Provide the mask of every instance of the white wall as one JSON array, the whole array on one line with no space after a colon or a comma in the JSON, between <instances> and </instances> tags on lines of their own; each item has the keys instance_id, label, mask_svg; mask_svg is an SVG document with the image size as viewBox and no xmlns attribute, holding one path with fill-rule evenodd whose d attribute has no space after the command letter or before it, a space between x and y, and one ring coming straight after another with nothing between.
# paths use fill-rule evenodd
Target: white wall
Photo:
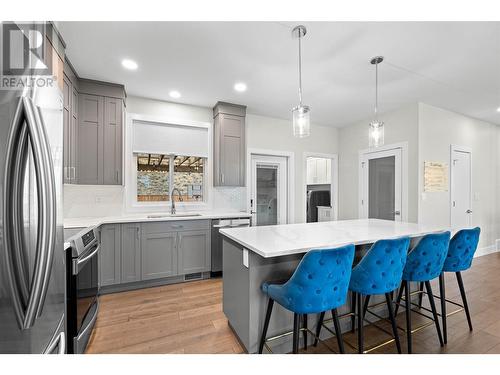
<instances>
[{"instance_id":1,"label":"white wall","mask_svg":"<svg viewBox=\"0 0 500 375\"><path fill-rule=\"evenodd\" d=\"M425 104L419 103L419 124L419 218L420 222L446 225L450 225L450 192L428 193L423 193L423 167L424 161L434 161L450 164L450 144L472 148L472 224L482 227L479 248L494 246L496 238L500 238L499 217L499 201L497 197L499 190L499 176L500 160L499 156L500 136L500 131L498 126Z\"/></svg>"},{"instance_id":2,"label":"white wall","mask_svg":"<svg viewBox=\"0 0 500 375\"><path fill-rule=\"evenodd\" d=\"M247 130L247 148L294 152L295 167L294 172L295 176L294 187L295 194L294 203L294 222L305 222L305 201L306 197L303 189L304 179L303 152L313 152L334 154L338 152L338 128L321 126L311 124L311 134L309 137L300 139L293 136L291 119L287 120L247 114L246 120Z\"/></svg>"},{"instance_id":3,"label":"white wall","mask_svg":"<svg viewBox=\"0 0 500 375\"><path fill-rule=\"evenodd\" d=\"M339 129L339 219L358 219L358 208L359 200L358 193L359 183L358 179L359 151L369 149L368 124L372 119L365 120ZM384 121L385 145L403 142L408 142L408 221L417 223L418 213L417 187L418 179L417 167L418 159L418 105L416 104L407 105L395 111L386 113L380 116L380 120Z\"/></svg>"}]
</instances>

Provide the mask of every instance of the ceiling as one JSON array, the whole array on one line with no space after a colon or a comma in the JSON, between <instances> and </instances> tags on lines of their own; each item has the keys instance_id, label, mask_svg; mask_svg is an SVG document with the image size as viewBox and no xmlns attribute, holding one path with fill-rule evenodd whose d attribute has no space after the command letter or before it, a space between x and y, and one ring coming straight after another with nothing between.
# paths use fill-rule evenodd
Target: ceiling
<instances>
[{"instance_id":1,"label":"ceiling","mask_svg":"<svg viewBox=\"0 0 500 375\"><path fill-rule=\"evenodd\" d=\"M312 123L341 127L370 117L373 113L374 91L374 68L368 61L375 55L383 55L386 59L379 67L379 109L382 113L416 101L420 101L494 123L500 124L500 75L500 22L304 22L308 31L302 43L303 59L303 102L311 107ZM220 100L248 105L249 113L291 119L291 108L298 104L297 39L292 38L291 29L298 23L280 22L59 22L58 26L67 44L67 55L81 77L125 84L128 95L210 107ZM123 58L134 59L140 65L136 71L127 71L120 65ZM246 82L248 89L244 94L233 91L233 84L238 81ZM170 90L178 90L183 96L177 100L169 97Z\"/></svg>"}]
</instances>

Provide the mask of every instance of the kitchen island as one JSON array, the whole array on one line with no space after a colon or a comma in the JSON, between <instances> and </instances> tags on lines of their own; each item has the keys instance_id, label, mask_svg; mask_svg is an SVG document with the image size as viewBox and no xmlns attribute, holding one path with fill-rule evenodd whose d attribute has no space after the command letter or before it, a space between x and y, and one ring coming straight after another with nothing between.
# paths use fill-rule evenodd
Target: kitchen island
<instances>
[{"instance_id":1,"label":"kitchen island","mask_svg":"<svg viewBox=\"0 0 500 375\"><path fill-rule=\"evenodd\" d=\"M373 219L339 221L227 229L220 230L224 237L223 244L223 309L231 327L248 353L257 352L266 310L267 298L259 287L264 281L287 280L291 275L306 252L312 249L339 247L348 244L354 244L356 248L355 264L360 259L372 243L378 240L408 236L412 239L412 247L423 235L449 229L443 227ZM276 303L268 330L268 337L293 329L293 313L287 311ZM291 350L291 340L284 338L272 344L273 352L287 352ZM317 317L310 315L309 320L309 327L314 327ZM341 322L345 330L349 321L345 319ZM345 306L338 312L342 313L349 310L349 306Z\"/></svg>"}]
</instances>

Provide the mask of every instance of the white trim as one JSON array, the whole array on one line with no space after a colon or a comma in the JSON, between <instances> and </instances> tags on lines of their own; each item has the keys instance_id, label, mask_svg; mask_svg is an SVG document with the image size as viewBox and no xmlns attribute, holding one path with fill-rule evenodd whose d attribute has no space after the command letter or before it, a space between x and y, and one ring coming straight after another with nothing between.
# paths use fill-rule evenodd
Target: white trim
<instances>
[{"instance_id":1,"label":"white trim","mask_svg":"<svg viewBox=\"0 0 500 375\"><path fill-rule=\"evenodd\" d=\"M469 200L469 208L472 209L472 193L473 195L472 186L472 148L466 146L462 146L454 144L450 144L449 165L449 223L451 227L452 221L453 193L454 195L452 182L453 180L453 153L454 151L466 153L469 153L469 193L470 191ZM472 225L472 221L473 211L469 217L469 226Z\"/></svg>"},{"instance_id":2,"label":"white trim","mask_svg":"<svg viewBox=\"0 0 500 375\"><path fill-rule=\"evenodd\" d=\"M207 129L211 127L211 123L207 122L189 120L170 117L164 117L147 115L134 113L127 113L127 117L130 117L131 120L146 122L166 124L181 126L196 127L203 128L207 128Z\"/></svg>"},{"instance_id":3,"label":"white trim","mask_svg":"<svg viewBox=\"0 0 500 375\"><path fill-rule=\"evenodd\" d=\"M488 246L480 248L477 249L474 255L474 258L480 257L486 255L498 252L500 252L500 250L494 245L490 245L492 246Z\"/></svg>"},{"instance_id":4,"label":"white trim","mask_svg":"<svg viewBox=\"0 0 500 375\"><path fill-rule=\"evenodd\" d=\"M288 224L294 223L295 213L294 207L295 195L295 167L294 152L287 151L275 150L252 148L247 148L246 173L246 187L248 192L247 195L250 196L251 172L252 169L251 160L252 155L278 156L287 158L288 172L288 182L287 187L288 203L287 212ZM249 198L247 198L246 206L249 213L251 211Z\"/></svg>"},{"instance_id":5,"label":"white trim","mask_svg":"<svg viewBox=\"0 0 500 375\"><path fill-rule=\"evenodd\" d=\"M303 200L303 212L306 213L307 209L307 158L311 157L315 157L326 158L331 159L331 205L333 208L333 220L338 220L339 197L338 192L339 192L338 185L338 154L334 154L311 152L303 152L303 157L302 170L303 172L302 191L304 199Z\"/></svg>"},{"instance_id":6,"label":"white trim","mask_svg":"<svg viewBox=\"0 0 500 375\"><path fill-rule=\"evenodd\" d=\"M165 203L147 202L137 203L136 198L136 187L135 183L136 175L136 171L132 149L132 127L134 121L142 121L204 128L208 128L208 158L206 158L206 162L204 174L204 202L177 202L176 207L180 210L202 210L207 209L212 206L212 198L211 190L213 179L213 157L213 128L210 122L193 121L165 116L166 117L152 116L126 112L126 118L124 136L125 151L123 161L124 166L123 170L124 196L125 203L124 208L125 212L143 212L164 211L170 209L171 203Z\"/></svg>"},{"instance_id":7,"label":"white trim","mask_svg":"<svg viewBox=\"0 0 500 375\"><path fill-rule=\"evenodd\" d=\"M409 173L408 168L408 142L399 142L378 147L359 150L358 155L358 218L362 217L363 208L361 202L363 198L363 179L362 160L367 155L384 151L390 151L396 149L401 149L401 163L402 171L401 176L402 180L401 185L402 200L401 205L401 220L407 223L408 219L408 177Z\"/></svg>"}]
</instances>

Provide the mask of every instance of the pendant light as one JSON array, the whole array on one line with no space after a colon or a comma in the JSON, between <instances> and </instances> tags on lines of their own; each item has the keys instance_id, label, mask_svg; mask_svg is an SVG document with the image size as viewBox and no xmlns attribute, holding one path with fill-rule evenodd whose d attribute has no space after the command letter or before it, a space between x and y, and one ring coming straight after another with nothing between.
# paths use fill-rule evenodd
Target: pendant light
<instances>
[{"instance_id":1,"label":"pendant light","mask_svg":"<svg viewBox=\"0 0 500 375\"><path fill-rule=\"evenodd\" d=\"M305 26L300 25L295 27L292 31L292 36L298 38L298 45L299 57L298 61L299 81L299 105L292 109L293 119L293 135L299 138L308 137L310 134L310 110L309 106L302 104L302 85L301 64L302 66L301 57L301 39L306 35L307 31Z\"/></svg>"},{"instance_id":2,"label":"pendant light","mask_svg":"<svg viewBox=\"0 0 500 375\"><path fill-rule=\"evenodd\" d=\"M382 146L384 143L384 123L378 119L378 65L384 60L383 56L377 56L372 58L370 62L373 65L375 65L375 99L374 116L374 120L370 122L369 127L369 148Z\"/></svg>"}]
</instances>

